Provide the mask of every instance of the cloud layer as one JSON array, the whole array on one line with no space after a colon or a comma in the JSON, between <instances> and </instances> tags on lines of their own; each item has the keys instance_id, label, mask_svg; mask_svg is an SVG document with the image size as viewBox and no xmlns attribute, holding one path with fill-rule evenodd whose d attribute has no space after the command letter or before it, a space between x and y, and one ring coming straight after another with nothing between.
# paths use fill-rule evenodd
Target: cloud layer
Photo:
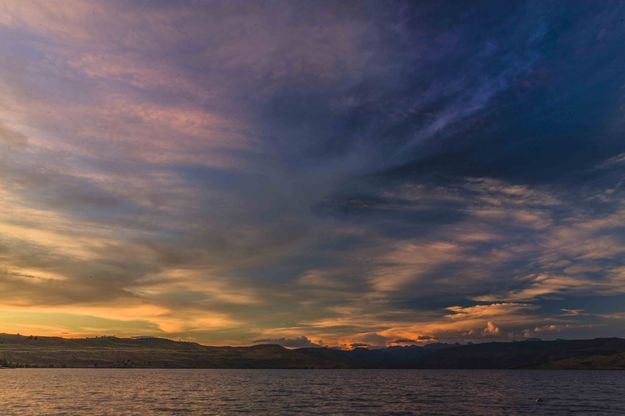
<instances>
[{"instance_id":1,"label":"cloud layer","mask_svg":"<svg viewBox=\"0 0 625 416\"><path fill-rule=\"evenodd\" d=\"M10 58L0 61L0 331L63 335L161 335L217 344L248 344L264 339L291 345L381 345L504 338L618 335L625 329L622 302L625 297L624 173L625 7L621 2L480 2L468 7L437 3L387 2L212 2L68 1L51 3L0 0L0 54Z\"/></svg>"}]
</instances>

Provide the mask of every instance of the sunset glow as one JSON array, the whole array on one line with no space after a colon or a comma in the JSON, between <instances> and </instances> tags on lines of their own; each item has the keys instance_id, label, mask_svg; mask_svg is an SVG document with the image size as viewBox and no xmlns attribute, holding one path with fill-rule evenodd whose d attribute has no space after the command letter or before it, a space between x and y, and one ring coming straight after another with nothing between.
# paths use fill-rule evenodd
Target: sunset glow
<instances>
[{"instance_id":1,"label":"sunset glow","mask_svg":"<svg viewBox=\"0 0 625 416\"><path fill-rule=\"evenodd\" d=\"M0 0L0 265L0 332L77 337L101 335L166 337L216 345L278 343L287 346L387 346L466 341L577 338L624 335L625 313L625 26L613 24L617 14L592 1L555 6L542 2L487 2L456 10L448 3L428 2L389 8L386 2L326 2L182 1L59 1Z\"/></svg>"}]
</instances>

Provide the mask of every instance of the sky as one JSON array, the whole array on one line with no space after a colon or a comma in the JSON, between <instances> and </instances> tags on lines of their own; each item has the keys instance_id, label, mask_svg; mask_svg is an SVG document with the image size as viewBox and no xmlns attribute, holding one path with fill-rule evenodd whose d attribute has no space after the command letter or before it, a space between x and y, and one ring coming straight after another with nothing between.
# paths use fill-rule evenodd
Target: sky
<instances>
[{"instance_id":1,"label":"sky","mask_svg":"<svg viewBox=\"0 0 625 416\"><path fill-rule=\"evenodd\" d=\"M368 345L372 347L447 342L625 336L625 1L280 1L0 0L0 332L74 337L102 335L171 337L214 345L282 344L288 347Z\"/></svg>"}]
</instances>

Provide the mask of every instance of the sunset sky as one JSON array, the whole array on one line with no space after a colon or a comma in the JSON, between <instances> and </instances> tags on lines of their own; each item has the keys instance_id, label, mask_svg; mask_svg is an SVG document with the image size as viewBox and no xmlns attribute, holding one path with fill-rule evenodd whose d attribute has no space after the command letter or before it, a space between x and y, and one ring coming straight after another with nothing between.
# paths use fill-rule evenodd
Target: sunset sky
<instances>
[{"instance_id":1,"label":"sunset sky","mask_svg":"<svg viewBox=\"0 0 625 416\"><path fill-rule=\"evenodd\" d=\"M367 344L371 346L541 338L582 338L625 335L625 2L595 1L168 1L0 0L0 332L68 336L158 336L216 345L276 342L287 346Z\"/></svg>"}]
</instances>

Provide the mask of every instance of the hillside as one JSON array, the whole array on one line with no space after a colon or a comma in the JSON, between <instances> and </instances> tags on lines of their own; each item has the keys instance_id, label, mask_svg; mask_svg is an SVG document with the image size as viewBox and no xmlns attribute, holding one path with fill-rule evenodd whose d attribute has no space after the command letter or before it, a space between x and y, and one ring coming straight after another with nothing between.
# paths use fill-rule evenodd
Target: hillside
<instances>
[{"instance_id":1,"label":"hillside","mask_svg":"<svg viewBox=\"0 0 625 416\"><path fill-rule=\"evenodd\" d=\"M494 369L511 368L552 368L571 369L594 368L625 368L625 339L615 338L601 338L603 339L506 342L499 342L465 345L434 352L423 359L418 365L422 368Z\"/></svg>"},{"instance_id":2,"label":"hillside","mask_svg":"<svg viewBox=\"0 0 625 416\"><path fill-rule=\"evenodd\" d=\"M499 342L466 345L452 344L435 344L427 346L394 347L381 349L357 349L349 351L325 348L311 348L289 349L276 345L259 345L248 347L212 347L189 342L179 342L161 338L128 338L104 337L77 339L0 334L0 367L82 367L157 368L305 368L328 369L355 368L411 368L434 369L515 369L530 368L553 369L625 369L625 339L611 338L580 340Z\"/></svg>"},{"instance_id":3,"label":"hillside","mask_svg":"<svg viewBox=\"0 0 625 416\"><path fill-rule=\"evenodd\" d=\"M0 366L57 367L125 367L148 368L341 368L354 366L349 359L338 354L333 354L327 358L309 355L275 345L260 345L248 347L211 347L189 342L178 342L160 338L127 338L105 337L78 339L0 335Z\"/></svg>"}]
</instances>

